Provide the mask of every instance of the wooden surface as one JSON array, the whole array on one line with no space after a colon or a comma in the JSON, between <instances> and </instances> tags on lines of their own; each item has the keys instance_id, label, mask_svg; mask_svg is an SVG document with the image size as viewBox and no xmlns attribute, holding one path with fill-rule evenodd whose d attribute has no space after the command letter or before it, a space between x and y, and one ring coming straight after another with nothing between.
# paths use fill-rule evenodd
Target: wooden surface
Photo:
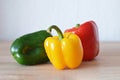
<instances>
[{"instance_id":1,"label":"wooden surface","mask_svg":"<svg viewBox=\"0 0 120 80\"><path fill-rule=\"evenodd\" d=\"M24 66L17 63L16 62L11 55L11 54L9 50L11 43L12 42L8 42L2 41L0 43L0 80L120 80L120 42L101 42L100 45L100 51L99 56L96 57L95 60L91 61L83 62L78 69L70 70L69 69L65 70L57 70L49 63L40 65L32 66Z\"/></svg>"}]
</instances>

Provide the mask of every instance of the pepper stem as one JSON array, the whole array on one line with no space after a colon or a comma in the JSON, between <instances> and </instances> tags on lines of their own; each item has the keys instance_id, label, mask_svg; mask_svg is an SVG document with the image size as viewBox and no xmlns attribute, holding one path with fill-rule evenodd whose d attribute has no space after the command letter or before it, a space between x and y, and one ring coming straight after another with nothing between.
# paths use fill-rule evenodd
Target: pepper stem
<instances>
[{"instance_id":1,"label":"pepper stem","mask_svg":"<svg viewBox=\"0 0 120 80\"><path fill-rule=\"evenodd\" d=\"M47 32L51 33L52 29L53 29L57 32L59 40L62 40L63 39L63 35L61 30L55 25L50 26L47 30Z\"/></svg>"},{"instance_id":2,"label":"pepper stem","mask_svg":"<svg viewBox=\"0 0 120 80\"><path fill-rule=\"evenodd\" d=\"M80 24L76 24L75 28L76 26L76 28L80 27Z\"/></svg>"}]
</instances>

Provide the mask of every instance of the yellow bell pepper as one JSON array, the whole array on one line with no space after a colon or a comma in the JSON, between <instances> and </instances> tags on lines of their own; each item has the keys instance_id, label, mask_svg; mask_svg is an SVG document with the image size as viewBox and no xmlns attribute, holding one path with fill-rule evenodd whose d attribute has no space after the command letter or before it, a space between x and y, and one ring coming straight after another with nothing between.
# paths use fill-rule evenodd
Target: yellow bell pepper
<instances>
[{"instance_id":1,"label":"yellow bell pepper","mask_svg":"<svg viewBox=\"0 0 120 80\"><path fill-rule=\"evenodd\" d=\"M51 32L52 29L55 29L57 31L58 35L59 36L55 36L46 38L45 43L44 41L44 46L48 57L50 61L54 66L55 68L60 69L69 68L71 69L79 67L80 63L81 64L83 56L83 49L82 44L80 38L76 35L72 33L64 33L64 36L61 31L57 26L54 25L52 26L49 28L48 27L48 32Z\"/></svg>"}]
</instances>

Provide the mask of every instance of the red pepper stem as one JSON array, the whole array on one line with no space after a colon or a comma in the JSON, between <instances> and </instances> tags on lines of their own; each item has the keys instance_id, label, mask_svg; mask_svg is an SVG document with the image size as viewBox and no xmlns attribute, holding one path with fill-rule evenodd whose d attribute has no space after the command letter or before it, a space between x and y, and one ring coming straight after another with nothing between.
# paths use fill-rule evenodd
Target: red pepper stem
<instances>
[{"instance_id":1,"label":"red pepper stem","mask_svg":"<svg viewBox=\"0 0 120 80\"><path fill-rule=\"evenodd\" d=\"M63 39L63 35L61 30L55 25L50 26L47 30L47 32L51 33L52 29L53 29L57 32L59 40L62 40Z\"/></svg>"},{"instance_id":2,"label":"red pepper stem","mask_svg":"<svg viewBox=\"0 0 120 80\"><path fill-rule=\"evenodd\" d=\"M76 26L76 28L80 27L80 24L76 24L75 28Z\"/></svg>"}]
</instances>

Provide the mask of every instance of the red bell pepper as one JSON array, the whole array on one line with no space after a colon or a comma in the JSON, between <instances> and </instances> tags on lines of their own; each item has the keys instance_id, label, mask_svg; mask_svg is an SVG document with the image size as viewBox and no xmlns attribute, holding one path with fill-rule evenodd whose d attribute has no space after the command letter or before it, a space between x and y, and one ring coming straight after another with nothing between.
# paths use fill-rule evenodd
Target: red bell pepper
<instances>
[{"instance_id":1,"label":"red bell pepper","mask_svg":"<svg viewBox=\"0 0 120 80\"><path fill-rule=\"evenodd\" d=\"M65 32L71 32L77 35L78 35L82 42L83 48L83 52L84 52L83 56L83 60L86 61L92 60L98 55L99 51L99 40L98 29L96 23L93 21L89 21L87 22L86 22L80 25L78 24L74 27L70 29L65 30Z\"/></svg>"}]
</instances>

